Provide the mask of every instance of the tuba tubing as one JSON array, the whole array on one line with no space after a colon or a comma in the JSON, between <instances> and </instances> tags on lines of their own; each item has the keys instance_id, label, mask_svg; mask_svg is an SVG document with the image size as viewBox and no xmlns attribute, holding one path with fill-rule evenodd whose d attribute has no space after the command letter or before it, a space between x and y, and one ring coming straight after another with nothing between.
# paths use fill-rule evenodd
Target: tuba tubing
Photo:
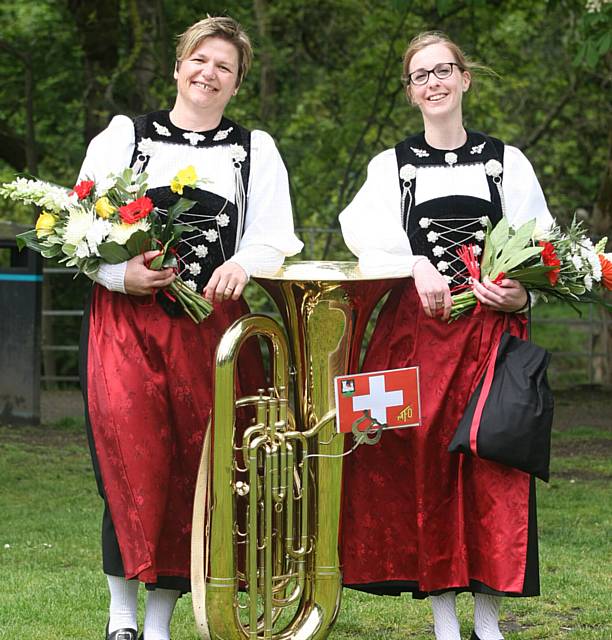
<instances>
[{"instance_id":1,"label":"tuba tubing","mask_svg":"<svg viewBox=\"0 0 612 640\"><path fill-rule=\"evenodd\" d=\"M340 607L342 584L338 552L344 438L335 435L334 377L358 369L361 342L369 318L377 302L398 281L394 278L378 279L363 277L355 263L325 262L304 262L287 264L273 277L255 279L277 303L286 331L271 317L251 313L235 322L224 334L217 348L215 376L214 409L205 441L196 489L192 537L192 584L194 613L201 638L217 640L320 640L328 637ZM261 335L269 345L273 385L268 394L237 399L234 390L237 356L246 339ZM257 424L245 430L241 443L236 441L236 406L254 406ZM246 530L241 532L237 517L239 500L246 512ZM237 543L246 546L244 572L239 572ZM247 599L248 622L240 616ZM238 595L242 583L247 595ZM292 404L285 394L292 390Z\"/></svg>"}]
</instances>

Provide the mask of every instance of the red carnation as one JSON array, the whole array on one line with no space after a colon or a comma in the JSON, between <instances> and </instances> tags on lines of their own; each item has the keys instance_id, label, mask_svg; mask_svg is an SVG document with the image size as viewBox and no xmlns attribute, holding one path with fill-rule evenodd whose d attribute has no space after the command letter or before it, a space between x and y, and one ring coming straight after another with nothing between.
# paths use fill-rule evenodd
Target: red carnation
<instances>
[{"instance_id":1,"label":"red carnation","mask_svg":"<svg viewBox=\"0 0 612 640\"><path fill-rule=\"evenodd\" d=\"M555 286L558 280L560 270L559 268L561 263L557 256L553 244L549 242L540 241L539 244L543 249L541 256L543 264L547 266L558 267L547 272L546 275L552 287Z\"/></svg>"},{"instance_id":2,"label":"red carnation","mask_svg":"<svg viewBox=\"0 0 612 640\"><path fill-rule=\"evenodd\" d=\"M145 196L135 200L132 202L119 208L119 214L123 222L128 224L132 224L139 220L148 216L155 206L149 197Z\"/></svg>"},{"instance_id":3,"label":"red carnation","mask_svg":"<svg viewBox=\"0 0 612 640\"><path fill-rule=\"evenodd\" d=\"M94 186L95 182L90 180L84 180L74 186L74 187L70 194L76 193L79 199L82 200L88 197L92 190Z\"/></svg>"}]
</instances>

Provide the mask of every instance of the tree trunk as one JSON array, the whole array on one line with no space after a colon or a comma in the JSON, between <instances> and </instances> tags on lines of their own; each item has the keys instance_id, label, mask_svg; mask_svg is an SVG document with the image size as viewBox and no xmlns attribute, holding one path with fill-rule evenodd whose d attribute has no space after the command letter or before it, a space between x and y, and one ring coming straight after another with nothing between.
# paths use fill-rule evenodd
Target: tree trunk
<instances>
[{"instance_id":1,"label":"tree trunk","mask_svg":"<svg viewBox=\"0 0 612 640\"><path fill-rule=\"evenodd\" d=\"M269 31L269 16L267 8L267 0L254 0L254 6L258 32L261 44L260 49L260 58L261 62L260 73L260 118L263 123L273 120L276 115L276 76L273 61L273 57Z\"/></svg>"}]
</instances>

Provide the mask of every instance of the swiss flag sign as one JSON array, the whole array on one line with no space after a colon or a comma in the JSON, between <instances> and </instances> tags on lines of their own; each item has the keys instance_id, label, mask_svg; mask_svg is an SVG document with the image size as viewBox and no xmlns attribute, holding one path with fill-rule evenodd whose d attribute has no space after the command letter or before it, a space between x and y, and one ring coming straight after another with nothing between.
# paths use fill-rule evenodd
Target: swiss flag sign
<instances>
[{"instance_id":1,"label":"swiss flag sign","mask_svg":"<svg viewBox=\"0 0 612 640\"><path fill-rule=\"evenodd\" d=\"M386 428L395 428L421 425L420 410L419 373L418 367L407 368L335 377L335 392L337 416L336 423L338 433L351 433L355 422L361 419L358 430L363 430L375 422ZM364 416L370 416L371 420L363 420Z\"/></svg>"}]
</instances>

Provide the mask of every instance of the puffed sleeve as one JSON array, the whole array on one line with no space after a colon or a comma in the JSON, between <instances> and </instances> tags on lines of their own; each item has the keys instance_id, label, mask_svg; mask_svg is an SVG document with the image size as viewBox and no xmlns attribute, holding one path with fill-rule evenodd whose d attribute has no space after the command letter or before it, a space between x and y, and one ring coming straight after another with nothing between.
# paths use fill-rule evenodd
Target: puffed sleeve
<instances>
[{"instance_id":1,"label":"puffed sleeve","mask_svg":"<svg viewBox=\"0 0 612 640\"><path fill-rule=\"evenodd\" d=\"M118 115L113 118L107 128L91 140L81 167L78 180L90 179L97 183L98 188L102 188L109 175L118 173L130 165L133 152L135 137L133 121L126 116ZM125 293L124 280L127 262L116 264L101 263L97 273L92 276L93 280L110 290Z\"/></svg>"},{"instance_id":2,"label":"puffed sleeve","mask_svg":"<svg viewBox=\"0 0 612 640\"><path fill-rule=\"evenodd\" d=\"M300 252L304 244L295 236L287 172L281 157L271 136L265 132L255 129L251 135L251 167L248 190L244 232L237 252L232 256L231 261L238 263L249 275L261 275L273 273L282 265L285 257L294 255Z\"/></svg>"},{"instance_id":3,"label":"puffed sleeve","mask_svg":"<svg viewBox=\"0 0 612 640\"><path fill-rule=\"evenodd\" d=\"M506 145L504 152L504 167L503 188L507 219L512 226L517 228L531 219L536 218L536 228L540 231L546 231L554 222L548 209L544 195L531 164L524 154L518 148Z\"/></svg>"},{"instance_id":4,"label":"puffed sleeve","mask_svg":"<svg viewBox=\"0 0 612 640\"><path fill-rule=\"evenodd\" d=\"M365 273L373 275L396 274L412 275L413 265L427 257L413 255L410 243L401 223L401 197L395 152L390 148L372 159L368 166L366 181L353 200L340 215L340 222L344 239L348 247L359 259L360 269Z\"/></svg>"}]
</instances>

